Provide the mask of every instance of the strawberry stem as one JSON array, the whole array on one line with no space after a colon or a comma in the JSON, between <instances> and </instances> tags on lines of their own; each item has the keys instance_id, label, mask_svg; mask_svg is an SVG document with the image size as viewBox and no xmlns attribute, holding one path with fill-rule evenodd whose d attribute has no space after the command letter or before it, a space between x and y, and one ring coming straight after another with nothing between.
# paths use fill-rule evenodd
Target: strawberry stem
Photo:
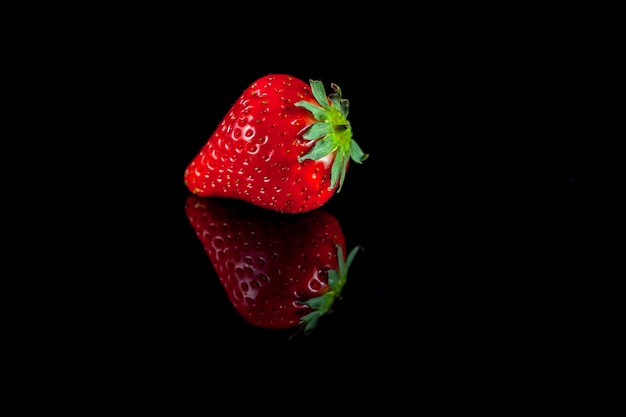
<instances>
[{"instance_id":1,"label":"strawberry stem","mask_svg":"<svg viewBox=\"0 0 626 417\"><path fill-rule=\"evenodd\" d=\"M335 300L340 299L342 290L347 280L347 273L360 246L355 246L344 261L342 245L337 244L338 270L328 270L328 282L330 289L326 293L321 296L310 299L303 303L314 309L313 311L302 317L300 322L304 327L304 333L309 334L316 326L320 317L321 317L329 312Z\"/></svg>"},{"instance_id":2,"label":"strawberry stem","mask_svg":"<svg viewBox=\"0 0 626 417\"><path fill-rule=\"evenodd\" d=\"M347 118L349 110L349 100L342 98L341 89L335 84L330 84L334 92L327 96L322 81L310 80L311 91L318 105L305 100L299 101L295 105L309 110L316 120L303 135L303 139L316 141L309 152L299 157L299 162L309 159L318 160L335 151L335 156L331 170L331 178L329 188L331 190L337 187L337 192L341 191L344 181L348 163L350 159L360 164L368 157L352 137L352 128Z\"/></svg>"}]
</instances>

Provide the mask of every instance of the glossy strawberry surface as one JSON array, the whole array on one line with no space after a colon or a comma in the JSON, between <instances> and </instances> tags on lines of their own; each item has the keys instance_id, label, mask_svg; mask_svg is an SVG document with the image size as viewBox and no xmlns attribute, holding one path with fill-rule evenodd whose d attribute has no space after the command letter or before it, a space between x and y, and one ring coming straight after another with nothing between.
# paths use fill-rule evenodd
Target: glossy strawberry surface
<instances>
[{"instance_id":1,"label":"glossy strawberry surface","mask_svg":"<svg viewBox=\"0 0 626 417\"><path fill-rule=\"evenodd\" d=\"M247 321L256 326L269 329L285 329L300 326L308 333L315 327L320 317L330 312L334 302L341 297L342 289L346 282L348 269L357 251L358 245L346 256L345 238L337 219L325 210L319 209L296 215L286 215L245 204L239 201L190 195L186 201L185 209L187 217L203 247L233 307Z\"/></svg>"},{"instance_id":2,"label":"glossy strawberry surface","mask_svg":"<svg viewBox=\"0 0 626 417\"><path fill-rule=\"evenodd\" d=\"M284 74L270 74L255 81L244 91L221 121L217 128L186 168L184 175L185 184L192 193L201 196L216 196L240 199L262 207L285 213L301 213L320 207L336 192L341 190L350 160L362 163L367 157L352 137L352 128L347 118L349 107L348 101L342 97L340 88L336 84L331 85L333 92L327 95L322 82L313 80L308 84L297 78Z\"/></svg>"}]
</instances>

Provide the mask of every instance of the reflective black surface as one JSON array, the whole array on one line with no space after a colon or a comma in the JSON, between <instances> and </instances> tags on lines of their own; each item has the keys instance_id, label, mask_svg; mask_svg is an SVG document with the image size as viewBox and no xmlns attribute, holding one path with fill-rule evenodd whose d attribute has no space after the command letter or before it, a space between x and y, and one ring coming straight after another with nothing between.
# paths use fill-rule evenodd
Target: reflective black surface
<instances>
[{"instance_id":1,"label":"reflective black surface","mask_svg":"<svg viewBox=\"0 0 626 417\"><path fill-rule=\"evenodd\" d=\"M59 74L34 82L33 95L40 107L60 109L58 114L25 115L29 139L15 141L16 156L18 172L4 164L3 277L19 288L8 293L14 305L11 318L27 350L42 345L73 355L154 363L189 365L243 350L273 350L278 356L334 350L356 363L355 355L366 358L375 369L424 363L425 357L443 365L475 366L477 362L519 367L550 357L558 365L571 360L569 347L578 343L580 334L594 331L588 320L595 293L588 284L597 266L590 242L597 242L606 225L597 212L611 213L614 190L603 179L612 178L611 163L595 168L606 154L596 139L604 137L602 118L608 114L589 104L595 89L571 87L584 73L575 69L579 50L565 48L556 56L544 49L536 53L489 44L477 49L453 41L434 44L427 43L402 56L378 47L365 54L348 54L337 66L306 59L286 59L279 50L227 60L208 44L152 44L110 53L97 48L85 55L79 71L63 66ZM371 156L361 165L351 164L342 190L323 207L340 221L348 247L362 246L351 267L342 299L309 337L292 337L291 331L270 331L252 326L234 312L184 211L189 193L183 182L183 170L245 87L259 77L275 71L339 84L351 104L350 121L361 148Z\"/></svg>"}]
</instances>

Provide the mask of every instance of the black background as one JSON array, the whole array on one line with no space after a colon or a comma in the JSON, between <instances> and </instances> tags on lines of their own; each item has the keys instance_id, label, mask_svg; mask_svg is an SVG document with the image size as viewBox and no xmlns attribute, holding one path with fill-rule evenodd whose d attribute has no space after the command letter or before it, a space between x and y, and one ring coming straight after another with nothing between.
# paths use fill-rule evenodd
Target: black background
<instances>
[{"instance_id":1,"label":"black background","mask_svg":"<svg viewBox=\"0 0 626 417\"><path fill-rule=\"evenodd\" d=\"M8 317L18 332L17 346L40 364L79 363L85 367L153 375L196 368L203 375L217 363L233 361L252 372L260 366L292 368L305 372L322 367L357 365L362 372L431 372L434 378L463 369L497 375L548 369L551 375L573 374L568 364L581 353L581 342L604 337L597 308L599 268L606 264L593 256L614 208L612 135L606 124L616 113L599 96L609 90L616 59L604 41L611 38L611 25L598 32L555 15L517 20L507 13L498 22L487 18L466 20L463 13L447 12L407 21L380 15L387 27L363 19L348 28L311 26L293 28L283 20L253 19L233 25L207 15L207 21L159 18L142 13L101 20L87 18L29 37L30 48L15 47L13 87L16 93L10 113L17 127L5 142L10 152L3 152L3 253L3 277L17 289L7 292L13 306ZM324 207L339 219L349 246L363 246L352 266L342 299L310 336L290 338L291 332L274 332L251 327L232 310L209 262L185 216L183 170L239 95L252 81L271 72L338 84L351 104L350 119L356 140L370 157L361 165L351 164L343 189Z\"/></svg>"}]
</instances>

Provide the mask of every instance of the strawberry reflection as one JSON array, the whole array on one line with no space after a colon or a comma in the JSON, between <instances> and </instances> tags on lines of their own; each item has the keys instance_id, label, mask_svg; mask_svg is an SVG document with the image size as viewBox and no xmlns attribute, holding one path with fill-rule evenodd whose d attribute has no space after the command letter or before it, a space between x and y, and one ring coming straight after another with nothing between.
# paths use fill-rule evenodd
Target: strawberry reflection
<instances>
[{"instance_id":1,"label":"strawberry reflection","mask_svg":"<svg viewBox=\"0 0 626 417\"><path fill-rule=\"evenodd\" d=\"M270 329L285 329L298 327L308 334L317 325L319 318L330 312L334 302L341 298L341 293L347 279L347 272L359 248L355 247L346 255L345 238L337 218L322 208L302 214L284 214L260 208L238 200L190 195L185 202L185 211L189 221L204 248L233 307L246 321L258 327Z\"/></svg>"}]
</instances>

